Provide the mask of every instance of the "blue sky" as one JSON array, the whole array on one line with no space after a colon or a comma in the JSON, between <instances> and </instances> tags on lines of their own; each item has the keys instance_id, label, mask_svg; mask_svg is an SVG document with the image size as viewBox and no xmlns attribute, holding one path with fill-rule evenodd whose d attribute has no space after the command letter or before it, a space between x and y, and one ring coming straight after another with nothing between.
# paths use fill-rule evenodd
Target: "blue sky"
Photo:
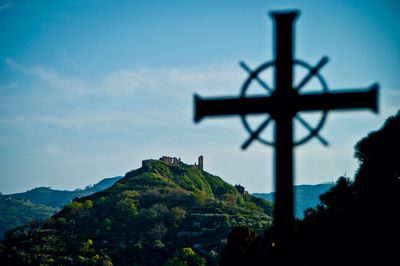
<instances>
[{"instance_id":1,"label":"blue sky","mask_svg":"<svg viewBox=\"0 0 400 266\"><path fill-rule=\"evenodd\" d=\"M238 95L246 74L237 64L241 59L253 68L272 58L272 22L267 13L273 10L298 9L302 12L296 24L296 57L314 65L323 55L329 56L331 62L321 71L331 88L365 88L374 82L381 84L380 113L376 115L368 111L350 112L331 112L321 133L331 144L329 148L324 147L315 139L296 150L296 184L330 182L346 172L351 177L358 166L353 156L353 147L358 140L372 130L378 129L387 117L396 113L400 106L400 55L399 4L395 1L175 1L88 1L0 1L0 192L7 193L22 191L38 186L71 189L94 183L105 177L121 175L140 166L142 159L155 158L165 155L181 157L187 163L195 163L198 155L204 154L206 171L219 175L232 184L241 183L251 192L264 192L273 190L272 149L255 142L245 151L240 150L241 143L248 137L238 118L204 120L196 126L192 121L193 112L192 99L194 92L204 96Z\"/></svg>"}]
</instances>

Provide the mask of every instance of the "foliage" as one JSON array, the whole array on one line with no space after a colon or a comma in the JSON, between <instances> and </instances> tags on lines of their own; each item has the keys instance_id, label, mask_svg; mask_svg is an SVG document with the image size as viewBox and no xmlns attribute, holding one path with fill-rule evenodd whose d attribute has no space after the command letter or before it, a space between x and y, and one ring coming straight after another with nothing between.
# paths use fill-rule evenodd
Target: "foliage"
<instances>
[{"instance_id":1,"label":"foliage","mask_svg":"<svg viewBox=\"0 0 400 266\"><path fill-rule=\"evenodd\" d=\"M246 224L255 231L261 232L271 224L271 205L246 193L242 195L236 189L219 178L189 165L169 166L160 161L153 160L145 162L142 168L127 173L125 177L110 188L83 198L78 198L68 204L58 213L43 223L32 223L10 231L3 242L0 251L0 259L11 265L99 265L103 264L128 265L216 265L226 237L233 226Z\"/></svg>"},{"instance_id":2,"label":"foliage","mask_svg":"<svg viewBox=\"0 0 400 266\"><path fill-rule=\"evenodd\" d=\"M327 192L320 196L320 203L316 208L306 210L304 220L297 222L294 241L294 247L290 256L285 258L299 265L398 265L398 250L400 250L400 152L400 111L396 116L388 119L383 127L378 131L373 132L356 144L354 156L360 160L360 166L353 181L344 177L339 178L335 186ZM265 265L266 260L271 265L282 265L282 260L275 245L274 230L273 227L266 231L264 238L257 237L252 240L238 257L236 261L242 261L242 265ZM229 249L236 250L243 246L240 242L229 241L222 255L221 262L231 258L223 255L230 254Z\"/></svg>"},{"instance_id":3,"label":"foliage","mask_svg":"<svg viewBox=\"0 0 400 266\"><path fill-rule=\"evenodd\" d=\"M87 186L84 190L78 189L71 191L54 190L47 187L41 187L30 190L26 192L7 195L0 195L0 239L2 239L5 232L11 229L29 222L37 220L39 221L48 219L52 215L57 212L60 208L69 203L75 198L89 195L107 188L111 186L123 177L114 177L112 178L107 178L92 186Z\"/></svg>"},{"instance_id":4,"label":"foliage","mask_svg":"<svg viewBox=\"0 0 400 266\"><path fill-rule=\"evenodd\" d=\"M246 226L238 226L233 229L228 236L228 243L223 250L222 255L220 262L220 266L243 265L242 258L245 252L249 247L250 243L254 240L256 236L255 232L251 230Z\"/></svg>"},{"instance_id":5,"label":"foliage","mask_svg":"<svg viewBox=\"0 0 400 266\"><path fill-rule=\"evenodd\" d=\"M43 205L39 204L35 204L29 201L15 199L7 196L0 195L0 239L2 238L5 232L11 229L22 225L35 220L39 221L47 219L56 212L58 211L58 209Z\"/></svg>"},{"instance_id":6,"label":"foliage","mask_svg":"<svg viewBox=\"0 0 400 266\"><path fill-rule=\"evenodd\" d=\"M180 250L176 251L173 257L169 259L168 260L164 265L165 266L205 266L206 264L206 260L198 255L191 247L185 247Z\"/></svg>"}]
</instances>

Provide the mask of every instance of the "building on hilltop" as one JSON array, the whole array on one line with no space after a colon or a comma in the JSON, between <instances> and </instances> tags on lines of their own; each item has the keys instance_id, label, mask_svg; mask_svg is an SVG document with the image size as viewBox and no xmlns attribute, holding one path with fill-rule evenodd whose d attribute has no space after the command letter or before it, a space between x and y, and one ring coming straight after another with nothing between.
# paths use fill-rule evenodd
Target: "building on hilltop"
<instances>
[{"instance_id":1,"label":"building on hilltop","mask_svg":"<svg viewBox=\"0 0 400 266\"><path fill-rule=\"evenodd\" d=\"M158 160L162 161L171 166L179 166L182 162L181 163L181 158L172 157L164 156L163 156Z\"/></svg>"},{"instance_id":2,"label":"building on hilltop","mask_svg":"<svg viewBox=\"0 0 400 266\"><path fill-rule=\"evenodd\" d=\"M203 169L204 165L204 160L202 155L201 154L198 158L198 163L196 164L195 162L194 166L203 171L204 167Z\"/></svg>"},{"instance_id":3,"label":"building on hilltop","mask_svg":"<svg viewBox=\"0 0 400 266\"><path fill-rule=\"evenodd\" d=\"M184 165L184 164L181 159L182 158L171 157L167 156L163 156L159 158L159 161L161 161L165 163L170 166L179 166ZM204 159L202 155L201 154L198 158L198 163L193 163L195 164L191 166L194 167L195 167L203 171L204 163ZM143 160L142 163L142 167L145 166L146 163L154 161L155 160L150 159L148 160Z\"/></svg>"},{"instance_id":4,"label":"building on hilltop","mask_svg":"<svg viewBox=\"0 0 400 266\"><path fill-rule=\"evenodd\" d=\"M244 187L239 184L240 185L235 185L236 190L241 194L244 194L245 192L245 187Z\"/></svg>"},{"instance_id":5,"label":"building on hilltop","mask_svg":"<svg viewBox=\"0 0 400 266\"><path fill-rule=\"evenodd\" d=\"M203 170L203 157L201 154L198 158L198 168L201 170Z\"/></svg>"}]
</instances>

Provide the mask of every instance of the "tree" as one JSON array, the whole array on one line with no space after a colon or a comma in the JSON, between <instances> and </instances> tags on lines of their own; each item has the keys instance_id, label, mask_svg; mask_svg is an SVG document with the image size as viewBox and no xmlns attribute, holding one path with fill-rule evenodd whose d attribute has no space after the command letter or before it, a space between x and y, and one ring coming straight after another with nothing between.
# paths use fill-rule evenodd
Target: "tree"
<instances>
[{"instance_id":1,"label":"tree","mask_svg":"<svg viewBox=\"0 0 400 266\"><path fill-rule=\"evenodd\" d=\"M173 207L170 211L171 215L171 219L173 224L176 224L181 222L186 216L186 212L183 208L179 207Z\"/></svg>"},{"instance_id":2,"label":"tree","mask_svg":"<svg viewBox=\"0 0 400 266\"><path fill-rule=\"evenodd\" d=\"M232 230L228 236L227 240L228 240L227 244L223 250L221 256L220 262L220 266L247 265L244 261L244 254L249 247L251 242L255 239L256 235L254 231L250 230L247 226L239 226L232 229Z\"/></svg>"},{"instance_id":3,"label":"tree","mask_svg":"<svg viewBox=\"0 0 400 266\"><path fill-rule=\"evenodd\" d=\"M205 266L206 264L206 260L198 255L191 247L186 247L182 249L175 252L174 256L167 261L164 265L165 266Z\"/></svg>"},{"instance_id":4,"label":"tree","mask_svg":"<svg viewBox=\"0 0 400 266\"><path fill-rule=\"evenodd\" d=\"M206 200L206 196L207 196L205 192L201 190L197 190L196 188L195 192L193 192L194 199L196 204L200 205L204 205Z\"/></svg>"},{"instance_id":5,"label":"tree","mask_svg":"<svg viewBox=\"0 0 400 266\"><path fill-rule=\"evenodd\" d=\"M164 223L162 222L157 222L159 223L155 223L150 230L148 230L147 234L146 234L149 239L156 240L162 240L167 231L167 229Z\"/></svg>"},{"instance_id":6,"label":"tree","mask_svg":"<svg viewBox=\"0 0 400 266\"><path fill-rule=\"evenodd\" d=\"M123 213L131 216L135 216L138 212L138 210L136 206L135 201L134 199L127 197L125 197L123 198L117 202L116 206L118 210L119 210Z\"/></svg>"}]
</instances>

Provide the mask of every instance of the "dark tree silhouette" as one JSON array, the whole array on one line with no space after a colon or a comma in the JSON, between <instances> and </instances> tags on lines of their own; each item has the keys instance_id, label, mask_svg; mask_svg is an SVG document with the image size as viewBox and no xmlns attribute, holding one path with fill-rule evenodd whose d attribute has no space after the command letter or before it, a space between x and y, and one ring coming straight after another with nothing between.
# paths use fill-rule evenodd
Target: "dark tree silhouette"
<instances>
[{"instance_id":1,"label":"dark tree silhouette","mask_svg":"<svg viewBox=\"0 0 400 266\"><path fill-rule=\"evenodd\" d=\"M296 222L295 245L294 255L290 260L297 265L399 265L398 253L400 248L400 111L396 116L389 118L380 130L372 132L358 142L355 148L355 157L359 160L360 165L353 181L344 177L339 178L337 184L328 192L320 196L321 203L315 208L306 210L304 220ZM257 237L246 245L247 249L235 254L235 261L241 261L243 265L281 265L280 261L275 261L274 238L274 228L270 228L261 242ZM227 248L235 251L234 243L228 238ZM221 261L226 260L225 256L230 253L223 251ZM257 243L263 245L261 248Z\"/></svg>"},{"instance_id":2,"label":"dark tree silhouette","mask_svg":"<svg viewBox=\"0 0 400 266\"><path fill-rule=\"evenodd\" d=\"M233 229L227 237L228 241L227 245L223 250L220 262L220 266L226 266L243 265L244 258L244 254L249 248L250 243L253 241L256 236L255 232L251 230L245 226L238 226Z\"/></svg>"}]
</instances>

